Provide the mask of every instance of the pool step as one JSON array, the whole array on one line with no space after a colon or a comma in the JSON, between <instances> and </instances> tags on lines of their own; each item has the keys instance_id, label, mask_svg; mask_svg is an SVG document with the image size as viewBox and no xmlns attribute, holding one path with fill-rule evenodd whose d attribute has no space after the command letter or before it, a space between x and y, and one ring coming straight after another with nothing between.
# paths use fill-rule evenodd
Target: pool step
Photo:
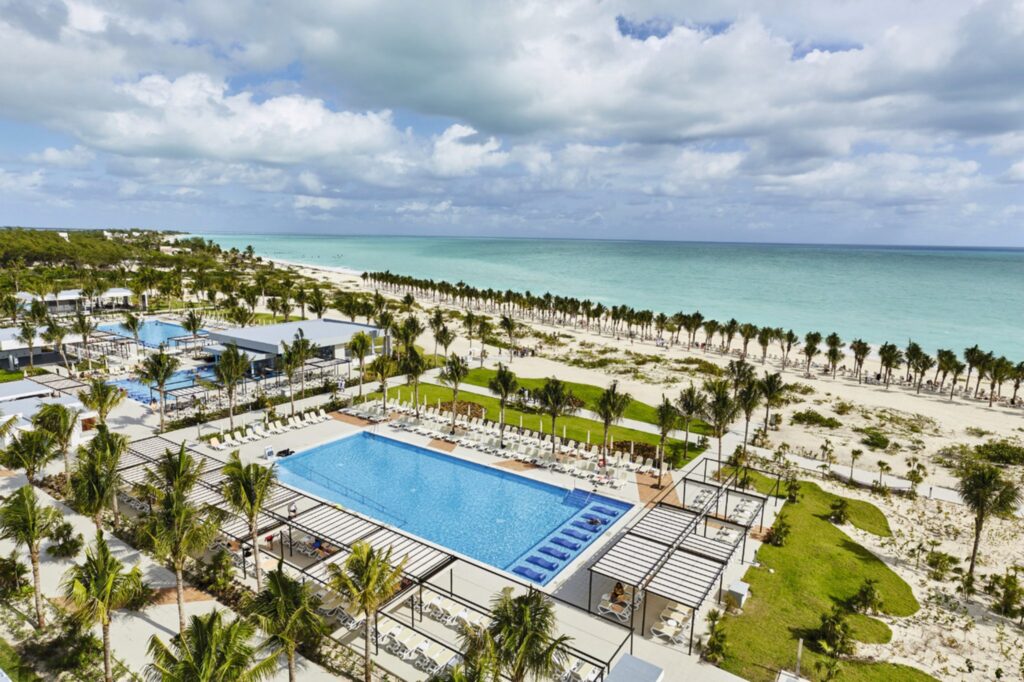
<instances>
[{"instance_id":1,"label":"pool step","mask_svg":"<svg viewBox=\"0 0 1024 682\"><path fill-rule=\"evenodd\" d=\"M550 535L512 563L512 572L539 584L545 584L549 576L556 574L577 557L596 538L611 526L623 511L612 509L608 504L598 501L581 505L579 510ZM582 491L572 491L565 497L580 493L570 504L591 495Z\"/></svg>"}]
</instances>

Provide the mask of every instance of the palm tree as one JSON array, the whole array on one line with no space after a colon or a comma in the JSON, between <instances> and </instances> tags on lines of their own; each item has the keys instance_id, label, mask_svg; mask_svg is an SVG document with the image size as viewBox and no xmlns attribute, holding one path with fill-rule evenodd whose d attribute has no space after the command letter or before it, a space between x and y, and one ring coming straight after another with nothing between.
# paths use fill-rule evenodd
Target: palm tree
<instances>
[{"instance_id":1,"label":"palm tree","mask_svg":"<svg viewBox=\"0 0 1024 682\"><path fill-rule=\"evenodd\" d=\"M463 326L466 333L470 348L472 348L472 341L477 328L477 317L471 310L466 310L463 316Z\"/></svg>"},{"instance_id":2,"label":"palm tree","mask_svg":"<svg viewBox=\"0 0 1024 682\"><path fill-rule=\"evenodd\" d=\"M100 427L97 434L87 445L80 447L70 479L70 485L72 496L76 509L92 518L98 532L102 532L102 512L109 505L113 508L117 524L117 490L119 479L117 471L122 455L127 449L127 439L124 435L111 432L104 427Z\"/></svg>"},{"instance_id":3,"label":"palm tree","mask_svg":"<svg viewBox=\"0 0 1024 682\"><path fill-rule=\"evenodd\" d=\"M481 316L477 321L476 331L480 339L480 367L483 367L485 352L485 345L492 332L492 324L488 318Z\"/></svg>"},{"instance_id":4,"label":"palm tree","mask_svg":"<svg viewBox=\"0 0 1024 682\"><path fill-rule=\"evenodd\" d=\"M105 426L110 412L122 403L126 396L126 392L120 388L108 383L102 377L91 377L88 382L86 389L79 392L79 399L86 408L97 413L99 424Z\"/></svg>"},{"instance_id":5,"label":"palm tree","mask_svg":"<svg viewBox=\"0 0 1024 682\"><path fill-rule=\"evenodd\" d=\"M280 368L287 380L289 392L289 396L291 411L291 416L295 415L294 381L296 373L302 368L304 362L301 356L302 351L286 341L282 341L282 350L280 364ZM360 382L360 395L362 387Z\"/></svg>"},{"instance_id":6,"label":"palm tree","mask_svg":"<svg viewBox=\"0 0 1024 682\"><path fill-rule=\"evenodd\" d=\"M255 463L242 465L237 449L232 453L222 471L224 475L223 494L228 505L231 509L246 519L248 526L253 555L254 569L257 593L262 590L258 535L259 525L259 517L264 505L269 500L276 478L274 470Z\"/></svg>"},{"instance_id":7,"label":"palm tree","mask_svg":"<svg viewBox=\"0 0 1024 682\"><path fill-rule=\"evenodd\" d=\"M278 568L268 573L266 587L262 592L247 599L243 604L242 611L254 620L267 637L262 647L283 652L286 657L290 682L297 680L295 667L297 647L301 644L313 650L317 648L320 640L328 631L326 624L317 611L321 600L312 592L311 583L300 582L284 573L279 562Z\"/></svg>"},{"instance_id":8,"label":"palm tree","mask_svg":"<svg viewBox=\"0 0 1024 682\"><path fill-rule=\"evenodd\" d=\"M140 344L140 336L144 320L128 311L125 315L120 325L133 336L135 346L136 358L138 355Z\"/></svg>"},{"instance_id":9,"label":"palm tree","mask_svg":"<svg viewBox=\"0 0 1024 682\"><path fill-rule=\"evenodd\" d=\"M25 485L13 493L0 507L0 537L14 542L16 546L24 546L28 549L32 568L37 628L42 629L45 625L45 615L43 610L39 563L41 544L43 540L49 537L62 520L59 512L53 507L40 504L32 485Z\"/></svg>"},{"instance_id":10,"label":"palm tree","mask_svg":"<svg viewBox=\"0 0 1024 682\"><path fill-rule=\"evenodd\" d=\"M499 321L499 328L508 337L509 343L509 357L510 365L514 356L516 329L516 324L514 319L509 315L502 315Z\"/></svg>"},{"instance_id":11,"label":"palm tree","mask_svg":"<svg viewBox=\"0 0 1024 682\"><path fill-rule=\"evenodd\" d=\"M74 376L66 354L64 340L67 334L67 329L60 324L55 318L49 318L46 329L43 333L41 337L44 342L51 345L60 356L69 376Z\"/></svg>"},{"instance_id":12,"label":"palm tree","mask_svg":"<svg viewBox=\"0 0 1024 682\"><path fill-rule=\"evenodd\" d=\"M963 356L967 368L967 372L965 380L966 386L969 387L971 375L975 367L982 363L984 359L985 354L976 343L974 346L964 349Z\"/></svg>"},{"instance_id":13,"label":"palm tree","mask_svg":"<svg viewBox=\"0 0 1024 682\"><path fill-rule=\"evenodd\" d=\"M456 334L447 325L443 325L439 331L435 336L436 342L441 345L445 356L448 357L448 350L456 338Z\"/></svg>"},{"instance_id":14,"label":"palm tree","mask_svg":"<svg viewBox=\"0 0 1024 682\"><path fill-rule=\"evenodd\" d=\"M433 354L436 359L437 353L437 348L439 343L438 336L441 331L445 326L445 319L444 312L440 307L433 309L428 321L428 324L435 341Z\"/></svg>"},{"instance_id":15,"label":"palm tree","mask_svg":"<svg viewBox=\"0 0 1024 682\"><path fill-rule=\"evenodd\" d=\"M178 452L167 450L151 469L146 469L147 481L156 492L156 502L144 523L144 532L158 557L170 563L175 574L179 624L179 632L185 632L184 589L184 568L188 559L202 555L218 534L221 517L219 511L209 507L204 508L192 503L190 496L203 469L203 462L192 458L183 443Z\"/></svg>"},{"instance_id":16,"label":"palm tree","mask_svg":"<svg viewBox=\"0 0 1024 682\"><path fill-rule=\"evenodd\" d=\"M427 364L421 353L414 346L405 355L401 360L400 369L406 376L407 383L413 387L413 399L415 415L419 420L419 412L418 391L421 378L427 368Z\"/></svg>"},{"instance_id":17,"label":"palm tree","mask_svg":"<svg viewBox=\"0 0 1024 682\"><path fill-rule=\"evenodd\" d=\"M729 382L725 380L712 380L705 382L704 389L707 394L707 399L705 409L705 419L711 427L714 435L718 440L718 466L720 471L722 463L722 441L729 426L736 416L739 408L731 393Z\"/></svg>"},{"instance_id":18,"label":"palm tree","mask_svg":"<svg viewBox=\"0 0 1024 682\"><path fill-rule=\"evenodd\" d=\"M392 559L392 551L390 547L382 552L374 549L365 541L358 541L351 547L351 553L342 567L333 562L328 568L329 573L328 584L330 588L346 596L364 616L364 682L372 682L372 659L370 655L373 625L377 610L393 596L400 586L406 557L395 565Z\"/></svg>"},{"instance_id":19,"label":"palm tree","mask_svg":"<svg viewBox=\"0 0 1024 682\"><path fill-rule=\"evenodd\" d=\"M191 308L186 314L182 320L181 325L192 337L193 341L193 347L194 353L198 346L197 342L199 333L202 329L205 322L202 313Z\"/></svg>"},{"instance_id":20,"label":"palm tree","mask_svg":"<svg viewBox=\"0 0 1024 682\"><path fill-rule=\"evenodd\" d=\"M837 333L833 332L826 339L827 350L826 355L833 379L837 378L836 377L838 362L842 360L844 356L841 350L845 345L841 338Z\"/></svg>"},{"instance_id":21,"label":"palm tree","mask_svg":"<svg viewBox=\"0 0 1024 682\"><path fill-rule=\"evenodd\" d=\"M205 614L192 616L186 629L166 644L156 635L152 636L147 647L152 661L147 670L147 678L161 682L260 682L271 677L276 672L277 657L272 654L259 659L260 651L250 643L256 635L256 624L240 617L225 623L223 610L215 610Z\"/></svg>"},{"instance_id":22,"label":"palm tree","mask_svg":"<svg viewBox=\"0 0 1024 682\"><path fill-rule=\"evenodd\" d=\"M568 389L564 383L556 378L552 377L547 380L537 393L536 397L543 409L551 419L552 447L552 457L557 452L556 439L556 421L560 416L573 414L576 410L576 400L572 391Z\"/></svg>"},{"instance_id":23,"label":"palm tree","mask_svg":"<svg viewBox=\"0 0 1024 682\"><path fill-rule=\"evenodd\" d=\"M38 325L31 319L25 316L19 325L17 338L19 342L26 344L29 354L29 361L30 369L34 368L34 350L35 342L38 336Z\"/></svg>"},{"instance_id":24,"label":"palm tree","mask_svg":"<svg viewBox=\"0 0 1024 682\"><path fill-rule=\"evenodd\" d=\"M951 379L950 400L953 399L957 382L960 376L963 375L966 365L958 360L954 360L951 364L950 369Z\"/></svg>"},{"instance_id":25,"label":"palm tree","mask_svg":"<svg viewBox=\"0 0 1024 682\"><path fill-rule=\"evenodd\" d=\"M362 398L362 388L364 369L364 359L367 353L371 350L373 343L369 335L364 332L358 332L350 339L348 347L349 352L359 359L359 398ZM351 372L351 363L349 370Z\"/></svg>"},{"instance_id":26,"label":"palm tree","mask_svg":"<svg viewBox=\"0 0 1024 682\"><path fill-rule=\"evenodd\" d=\"M80 357L87 360L88 347L90 338L95 332L97 328L97 324L82 312L78 312L72 321L70 330L81 338L81 348Z\"/></svg>"},{"instance_id":27,"label":"palm tree","mask_svg":"<svg viewBox=\"0 0 1024 682\"><path fill-rule=\"evenodd\" d=\"M607 453L609 441L609 434L611 426L622 419L632 400L631 394L618 391L618 381L612 381L608 388L603 391L597 402L596 412L601 420L603 428L603 434L601 447L603 457L607 458Z\"/></svg>"},{"instance_id":28,"label":"palm tree","mask_svg":"<svg viewBox=\"0 0 1024 682\"><path fill-rule=\"evenodd\" d=\"M805 376L811 377L811 364L814 357L821 353L819 345L822 339L822 335L818 332L809 332L805 335L803 353L806 358L806 372Z\"/></svg>"},{"instance_id":29,"label":"palm tree","mask_svg":"<svg viewBox=\"0 0 1024 682\"><path fill-rule=\"evenodd\" d=\"M684 451L684 461L688 459L688 444L691 424L706 412L706 396L691 382L689 386L681 391L676 403L676 407L685 430Z\"/></svg>"},{"instance_id":30,"label":"palm tree","mask_svg":"<svg viewBox=\"0 0 1024 682\"><path fill-rule=\"evenodd\" d=\"M233 418L236 394L238 386L245 378L253 359L246 353L239 350L236 344L231 343L226 348L214 368L214 374L217 380L223 388L228 398L229 414L229 427L233 432L234 428Z\"/></svg>"},{"instance_id":31,"label":"palm tree","mask_svg":"<svg viewBox=\"0 0 1024 682\"><path fill-rule=\"evenodd\" d=\"M387 380L394 373L395 362L390 355L380 354L371 363L369 367L369 371L372 378L378 381L382 400L382 415L387 415L387 393L388 389Z\"/></svg>"},{"instance_id":32,"label":"palm tree","mask_svg":"<svg viewBox=\"0 0 1024 682\"><path fill-rule=\"evenodd\" d=\"M782 360L782 370L784 371L788 364L789 356L795 346L799 345L800 342L799 338L794 331L791 329L780 335L780 341L783 353Z\"/></svg>"},{"instance_id":33,"label":"palm tree","mask_svg":"<svg viewBox=\"0 0 1024 682\"><path fill-rule=\"evenodd\" d=\"M113 611L128 606L144 589L141 571L138 564L127 571L123 563L112 554L102 535L98 533L94 546L86 551L84 564L73 566L65 575L62 589L65 600L81 621L91 626L97 623L101 624L104 654L105 682L113 682L110 635L110 624Z\"/></svg>"},{"instance_id":34,"label":"palm tree","mask_svg":"<svg viewBox=\"0 0 1024 682\"><path fill-rule=\"evenodd\" d=\"M985 521L991 516L1008 517L1015 513L1022 499L1022 492L1018 484L1006 478L997 466L976 458L969 458L956 470L957 482L957 490L967 507L974 513L974 538L967 579L969 583L973 581L978 550Z\"/></svg>"},{"instance_id":35,"label":"palm tree","mask_svg":"<svg viewBox=\"0 0 1024 682\"><path fill-rule=\"evenodd\" d=\"M765 412L764 431L766 438L768 433L769 417L771 408L780 406L785 393L785 385L780 373L775 373L769 374L767 371L764 376L759 382L759 389L761 394L765 400Z\"/></svg>"},{"instance_id":36,"label":"palm tree","mask_svg":"<svg viewBox=\"0 0 1024 682\"><path fill-rule=\"evenodd\" d=\"M665 443L669 435L676 427L679 418L679 414L674 405L663 395L661 403L656 407L656 421L659 434L658 457L658 468L659 474L655 488L661 488L662 484Z\"/></svg>"},{"instance_id":37,"label":"palm tree","mask_svg":"<svg viewBox=\"0 0 1024 682\"><path fill-rule=\"evenodd\" d=\"M1008 379L1012 378L1014 370L1014 364L1006 358L1001 356L997 358L990 364L989 371L990 384L989 397L989 407L992 406L998 389L1001 394L1002 384Z\"/></svg>"},{"instance_id":38,"label":"palm tree","mask_svg":"<svg viewBox=\"0 0 1024 682\"><path fill-rule=\"evenodd\" d=\"M488 382L488 389L498 396L499 404L499 446L504 449L505 410L508 403L518 390L518 382L514 373L503 364L499 363L496 373Z\"/></svg>"},{"instance_id":39,"label":"palm tree","mask_svg":"<svg viewBox=\"0 0 1024 682\"><path fill-rule=\"evenodd\" d=\"M852 449L850 455L851 459L849 480L850 480L851 485L854 481L854 469L856 461L863 455L863 451L859 449Z\"/></svg>"},{"instance_id":40,"label":"palm tree","mask_svg":"<svg viewBox=\"0 0 1024 682\"><path fill-rule=\"evenodd\" d=\"M447 359L438 377L442 384L449 386L452 390L452 409L451 434L455 434L455 428L458 403L459 386L465 380L469 372L469 368L459 355L453 353Z\"/></svg>"},{"instance_id":41,"label":"palm tree","mask_svg":"<svg viewBox=\"0 0 1024 682\"><path fill-rule=\"evenodd\" d=\"M293 351L296 355L296 361L299 363L301 391L304 398L306 394L306 376L305 365L312 359L316 357L319 351L319 347L306 337L301 327L296 333L292 343L292 347Z\"/></svg>"},{"instance_id":42,"label":"palm tree","mask_svg":"<svg viewBox=\"0 0 1024 682\"><path fill-rule=\"evenodd\" d=\"M492 600L489 625L481 631L466 631L463 635L466 652L465 658L472 667L486 669L493 665L495 673L479 679L507 678L512 682L524 682L528 679L554 679L562 668L567 658L567 646L572 639L566 635L557 635L557 618L553 603L547 595L536 590L513 596L512 588L505 588Z\"/></svg>"},{"instance_id":43,"label":"palm tree","mask_svg":"<svg viewBox=\"0 0 1024 682\"><path fill-rule=\"evenodd\" d=\"M180 362L177 358L167 355L162 346L157 353L147 356L142 363L137 373L138 380L156 386L159 396L160 432L164 431L165 423L165 387L179 367Z\"/></svg>"},{"instance_id":44,"label":"palm tree","mask_svg":"<svg viewBox=\"0 0 1024 682\"><path fill-rule=\"evenodd\" d=\"M71 442L79 425L80 411L58 403L44 403L32 419L33 426L37 429L42 429L52 435L55 448L59 454L63 457L65 465L65 474L69 479L71 471L71 460L70 456Z\"/></svg>"},{"instance_id":45,"label":"palm tree","mask_svg":"<svg viewBox=\"0 0 1024 682\"><path fill-rule=\"evenodd\" d=\"M855 370L858 379L858 383L862 383L862 376L864 363L871 350L871 345L860 339L856 339L850 342L849 346L854 357L855 365Z\"/></svg>"},{"instance_id":46,"label":"palm tree","mask_svg":"<svg viewBox=\"0 0 1024 682\"><path fill-rule=\"evenodd\" d=\"M754 411L758 409L764 396L761 391L760 382L756 381L750 381L740 388L736 396L736 401L738 409L742 412L745 418L745 424L743 442L743 454L746 455L750 422L753 416Z\"/></svg>"},{"instance_id":47,"label":"palm tree","mask_svg":"<svg viewBox=\"0 0 1024 682\"><path fill-rule=\"evenodd\" d=\"M883 371L885 387L888 389L893 371L899 368L903 361L903 352L895 344L887 343L883 343L879 349L879 357L880 365Z\"/></svg>"},{"instance_id":48,"label":"palm tree","mask_svg":"<svg viewBox=\"0 0 1024 682\"><path fill-rule=\"evenodd\" d=\"M29 484L35 484L37 474L43 471L48 463L58 455L56 440L53 434L41 429L23 431L15 435L8 447L0 451L0 463L11 469L24 469Z\"/></svg>"},{"instance_id":49,"label":"palm tree","mask_svg":"<svg viewBox=\"0 0 1024 682\"><path fill-rule=\"evenodd\" d=\"M317 316L317 319L322 319L329 307L326 297L322 289L318 286L314 286L310 294L308 304L310 311Z\"/></svg>"}]
</instances>

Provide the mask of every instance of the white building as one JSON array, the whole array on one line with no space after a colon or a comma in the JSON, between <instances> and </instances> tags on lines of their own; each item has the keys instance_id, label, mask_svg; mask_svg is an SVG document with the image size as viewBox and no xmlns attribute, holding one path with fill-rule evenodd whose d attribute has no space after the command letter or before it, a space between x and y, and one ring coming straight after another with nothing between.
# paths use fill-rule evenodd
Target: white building
<instances>
[{"instance_id":1,"label":"white building","mask_svg":"<svg viewBox=\"0 0 1024 682\"><path fill-rule=\"evenodd\" d=\"M31 380L21 380L12 382L0 383L0 421L5 422L12 417L16 419L13 432L5 438L0 439L0 444L6 447L17 433L33 430L32 420L44 404L59 404L80 411L78 422L72 437L71 447L76 447L88 438L95 426L97 415L94 411L88 410L77 397L62 394Z\"/></svg>"}]
</instances>

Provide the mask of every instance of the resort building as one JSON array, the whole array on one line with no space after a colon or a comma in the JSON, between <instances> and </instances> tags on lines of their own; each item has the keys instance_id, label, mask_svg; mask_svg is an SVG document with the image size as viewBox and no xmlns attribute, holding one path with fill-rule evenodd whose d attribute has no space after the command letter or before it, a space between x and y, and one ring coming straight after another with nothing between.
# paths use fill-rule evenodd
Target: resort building
<instances>
[{"instance_id":1,"label":"resort building","mask_svg":"<svg viewBox=\"0 0 1024 682\"><path fill-rule=\"evenodd\" d=\"M125 288L111 288L93 296L84 296L81 289L73 289L63 290L54 294L47 294L41 298L37 295L27 292L17 292L16 297L26 309L35 301L41 300L45 302L51 314L70 313L80 310L101 309L126 309L130 307L131 303L132 292Z\"/></svg>"},{"instance_id":2,"label":"resort building","mask_svg":"<svg viewBox=\"0 0 1024 682\"><path fill-rule=\"evenodd\" d=\"M6 447L18 433L33 430L32 420L44 405L50 403L61 404L71 409L79 411L78 422L70 444L75 447L81 443L86 434L94 428L97 416L95 412L87 410L76 396L65 393L62 388L26 379L19 381L0 383L0 421L5 422L13 417L17 419L12 433L0 440L0 445ZM76 385L81 386L79 382L72 380L63 380ZM56 375L50 375L57 381Z\"/></svg>"},{"instance_id":3,"label":"resort building","mask_svg":"<svg viewBox=\"0 0 1024 682\"><path fill-rule=\"evenodd\" d=\"M374 349L378 346L377 341L382 335L380 330L374 326L328 319L317 319L220 330L210 330L209 337L214 343L204 349L218 358L232 343L252 358L254 373L264 369L278 366L284 343L292 343L300 332L318 348L317 359L325 361L346 361L351 359L347 345L357 333L364 332L374 340ZM384 353L390 351L385 337Z\"/></svg>"}]
</instances>

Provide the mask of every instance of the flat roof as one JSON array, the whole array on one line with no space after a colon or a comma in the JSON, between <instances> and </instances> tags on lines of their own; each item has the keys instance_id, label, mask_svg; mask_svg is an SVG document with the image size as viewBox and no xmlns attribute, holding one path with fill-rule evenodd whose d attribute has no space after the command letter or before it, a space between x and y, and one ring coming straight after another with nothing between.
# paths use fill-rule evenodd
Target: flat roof
<instances>
[{"instance_id":1,"label":"flat roof","mask_svg":"<svg viewBox=\"0 0 1024 682\"><path fill-rule=\"evenodd\" d=\"M281 350L283 342L292 342L300 329L308 340L319 346L336 346L348 343L357 332L364 332L375 337L379 331L375 326L328 319L319 319L219 330L210 330L209 334L210 338L223 344L236 344L240 349L249 350L277 355Z\"/></svg>"},{"instance_id":2,"label":"flat roof","mask_svg":"<svg viewBox=\"0 0 1024 682\"><path fill-rule=\"evenodd\" d=\"M26 379L0 383L0 402L15 400L36 396L45 396L50 394L53 390L37 382Z\"/></svg>"}]
</instances>

